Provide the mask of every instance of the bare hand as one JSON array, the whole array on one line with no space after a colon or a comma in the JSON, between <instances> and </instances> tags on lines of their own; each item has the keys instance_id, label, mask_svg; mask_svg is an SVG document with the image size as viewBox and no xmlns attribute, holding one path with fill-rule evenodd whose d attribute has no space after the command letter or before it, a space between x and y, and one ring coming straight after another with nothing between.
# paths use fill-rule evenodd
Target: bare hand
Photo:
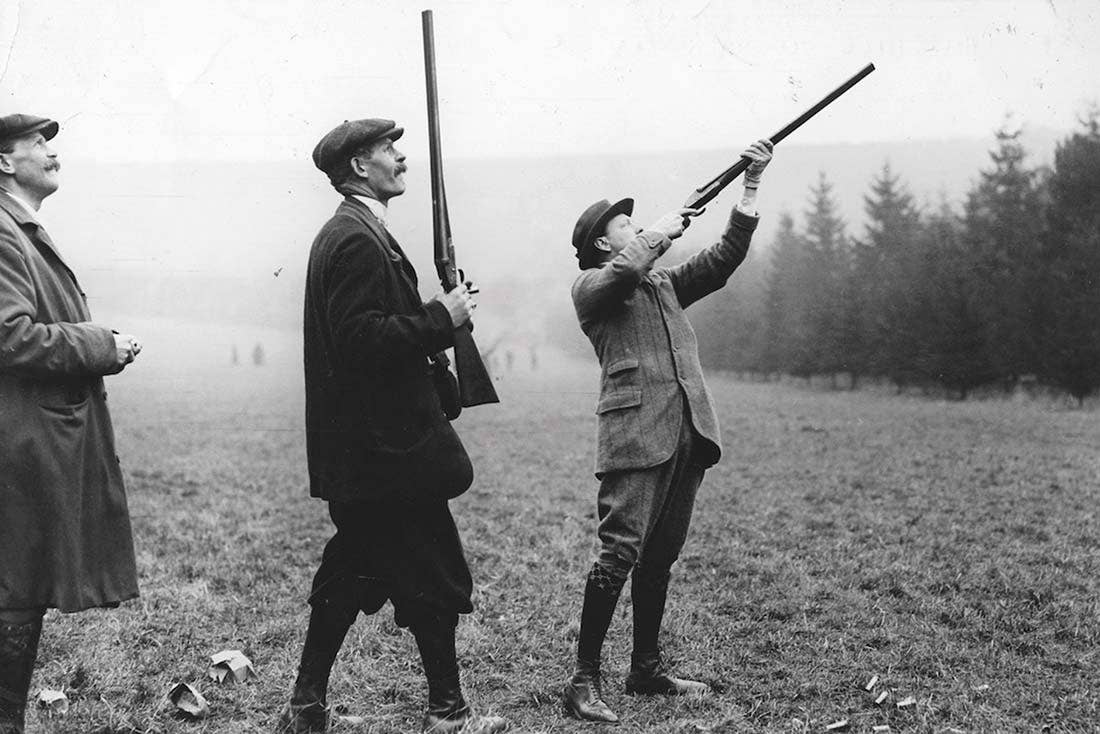
<instances>
[{"instance_id":1,"label":"bare hand","mask_svg":"<svg viewBox=\"0 0 1100 734\"><path fill-rule=\"evenodd\" d=\"M770 140L762 139L748 146L741 156L750 159L752 162L746 170L744 178L746 183L759 183L764 170L772 158L772 151L774 147Z\"/></svg>"},{"instance_id":2,"label":"bare hand","mask_svg":"<svg viewBox=\"0 0 1100 734\"><path fill-rule=\"evenodd\" d=\"M473 311L476 307L476 303L470 293L466 283L461 283L450 292L438 294L433 298L445 306L455 327L459 327L469 321Z\"/></svg>"},{"instance_id":3,"label":"bare hand","mask_svg":"<svg viewBox=\"0 0 1100 734\"><path fill-rule=\"evenodd\" d=\"M127 365L135 360L136 356L141 352L142 346L132 334L114 334L116 350L116 371L119 372Z\"/></svg>"},{"instance_id":4,"label":"bare hand","mask_svg":"<svg viewBox=\"0 0 1100 734\"><path fill-rule=\"evenodd\" d=\"M681 236L690 223L690 218L702 214L704 210L684 207L668 213L659 218L654 224L646 229L666 235L669 239L675 239Z\"/></svg>"}]
</instances>

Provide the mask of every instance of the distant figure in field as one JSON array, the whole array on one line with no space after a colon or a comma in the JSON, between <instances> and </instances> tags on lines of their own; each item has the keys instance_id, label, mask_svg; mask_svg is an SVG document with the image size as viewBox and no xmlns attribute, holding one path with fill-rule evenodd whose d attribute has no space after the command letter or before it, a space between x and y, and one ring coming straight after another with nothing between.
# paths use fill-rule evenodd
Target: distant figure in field
<instances>
[{"instance_id":1,"label":"distant figure in field","mask_svg":"<svg viewBox=\"0 0 1100 734\"><path fill-rule=\"evenodd\" d=\"M507 727L503 719L473 715L462 694L454 634L459 615L471 612L472 581L448 501L470 488L474 472L463 445L447 420L430 369L430 358L454 345L455 328L468 322L476 304L464 283L423 303L418 293L416 271L386 227L388 200L405 192L405 156L393 146L404 132L390 120L368 119L342 123L322 138L313 152L314 162L344 199L314 240L308 264L304 326L307 448L311 494L325 500L337 531L325 548L309 601L312 609L297 679L278 732L324 732L328 723L327 691L330 669L348 631L360 612L373 615L390 599L397 626L411 629L420 653L428 685L428 704L422 730L437 733L491 734Z\"/></svg>"},{"instance_id":2,"label":"distant figure in field","mask_svg":"<svg viewBox=\"0 0 1100 734\"><path fill-rule=\"evenodd\" d=\"M252 361L255 366L263 366L265 363L265 352L262 343L257 343L252 350Z\"/></svg>"},{"instance_id":3,"label":"distant figure in field","mask_svg":"<svg viewBox=\"0 0 1100 734\"><path fill-rule=\"evenodd\" d=\"M23 733L25 707L46 608L73 612L95 607L111 607L138 596L134 551L126 498L102 377L119 372L142 351L137 339L91 322L85 297L75 277L41 223L38 212L43 200L58 189L60 163L49 142L59 132L58 122L28 115L0 116L0 734Z\"/></svg>"},{"instance_id":4,"label":"distant figure in field","mask_svg":"<svg viewBox=\"0 0 1100 734\"><path fill-rule=\"evenodd\" d=\"M632 223L633 200L599 201L584 211L575 226L572 241L582 272L573 285L572 296L581 328L593 344L602 368L595 472L600 484L597 501L600 551L587 577L574 673L563 692L566 711L582 720L614 722L619 718L602 699L600 667L602 645L627 576L632 574L633 649L626 689L627 694L701 695L709 691L707 684L673 677L662 661L658 640L672 567L685 542L696 494L705 470L721 457L718 421L705 386L694 333L683 309L722 287L745 257L756 224L755 199L760 177L771 158L772 143L762 139L741 154L753 160L744 177L744 191L719 242L676 267L653 267L700 211L683 208L664 215L646 230Z\"/></svg>"}]
</instances>

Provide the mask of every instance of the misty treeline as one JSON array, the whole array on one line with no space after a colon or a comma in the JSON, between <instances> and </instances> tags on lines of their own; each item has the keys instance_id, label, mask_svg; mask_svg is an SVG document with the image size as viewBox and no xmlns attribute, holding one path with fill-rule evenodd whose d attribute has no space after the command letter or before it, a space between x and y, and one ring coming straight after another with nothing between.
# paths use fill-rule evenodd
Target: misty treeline
<instances>
[{"instance_id":1,"label":"misty treeline","mask_svg":"<svg viewBox=\"0 0 1100 734\"><path fill-rule=\"evenodd\" d=\"M1068 393L1081 402L1100 387L1100 114L1095 109L1075 132L1058 143L1051 167L1030 168L1017 131L998 130L988 166L980 171L958 212L947 201L935 206L918 206L900 174L884 164L864 195L866 224L862 233L848 234L826 173L812 187L800 222L786 213L768 255L749 260L731 288L701 303L693 315L705 364L770 378L781 375L825 379L827 384L855 388L863 382L932 389L963 398L976 389L1044 386Z\"/></svg>"}]
</instances>

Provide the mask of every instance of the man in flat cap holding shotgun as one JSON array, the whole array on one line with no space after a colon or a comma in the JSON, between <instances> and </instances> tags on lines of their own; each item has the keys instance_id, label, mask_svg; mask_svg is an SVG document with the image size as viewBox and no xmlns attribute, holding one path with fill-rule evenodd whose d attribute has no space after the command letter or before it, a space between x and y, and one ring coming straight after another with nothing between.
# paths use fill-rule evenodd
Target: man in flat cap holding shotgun
<instances>
[{"instance_id":1,"label":"man in flat cap holding shotgun","mask_svg":"<svg viewBox=\"0 0 1100 734\"><path fill-rule=\"evenodd\" d=\"M309 601L311 612L296 683L277 732L324 732L328 726L327 688L331 667L348 631L360 612L373 615L389 600L393 605L396 625L411 629L419 650L429 691L423 730L437 733L491 734L507 728L503 718L474 715L463 697L455 648L455 628L460 614L471 612L472 581L448 501L470 487L474 474L464 447L445 416L430 360L454 344L455 329L468 321L476 304L464 283L423 303L417 290L417 273L386 226L388 200L405 192L405 157L393 146L404 130L388 119L346 121L324 136L313 151L314 162L344 199L316 237L310 253L305 296L304 343L307 454L311 495L325 500L337 531L325 548Z\"/></svg>"},{"instance_id":2,"label":"man in flat cap holding shotgun","mask_svg":"<svg viewBox=\"0 0 1100 734\"><path fill-rule=\"evenodd\" d=\"M701 211L683 208L665 215L646 230L632 223L633 199L597 202L584 211L575 227L572 242L582 271L571 291L580 326L593 345L602 369L595 474L601 480L597 500L600 551L587 577L574 673L562 692L566 711L579 719L615 723L619 718L602 699L600 664L602 646L627 575L632 576L633 652L625 686L627 694L700 695L710 691L705 683L676 678L665 668L658 642L672 566L683 547L703 471L718 461L721 447L717 418L703 379L695 335L683 309L722 287L745 257L757 220L754 201L762 173L771 159L772 143L764 139L749 146L742 155L752 160L744 175L744 191L719 242L674 267L654 267L657 260Z\"/></svg>"},{"instance_id":3,"label":"man in flat cap holding shotgun","mask_svg":"<svg viewBox=\"0 0 1100 734\"><path fill-rule=\"evenodd\" d=\"M50 142L60 129L53 120L21 114L0 117L0 734L19 734L24 731L24 713L46 608L72 612L97 607L111 607L138 595L135 560L125 492L102 377L120 372L142 349L135 338L91 322L84 292L38 217L42 201L58 189L60 164Z\"/></svg>"}]
</instances>

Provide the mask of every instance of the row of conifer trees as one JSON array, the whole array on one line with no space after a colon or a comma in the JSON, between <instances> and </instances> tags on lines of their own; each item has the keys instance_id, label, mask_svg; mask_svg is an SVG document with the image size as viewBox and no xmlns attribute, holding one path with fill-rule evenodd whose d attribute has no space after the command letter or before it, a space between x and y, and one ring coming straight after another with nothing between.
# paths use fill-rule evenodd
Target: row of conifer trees
<instances>
[{"instance_id":1,"label":"row of conifer trees","mask_svg":"<svg viewBox=\"0 0 1100 734\"><path fill-rule=\"evenodd\" d=\"M935 386L961 398L985 386L1046 385L1081 400L1100 389L1100 114L1092 112L1077 131L1058 143L1051 167L1028 167L1018 131L999 130L989 162L957 211L946 202L933 210L918 206L900 175L885 164L864 197L866 223L863 232L849 236L825 173L811 190L801 226L786 213L766 262L750 263L734 288L693 308L704 360L711 366L766 375L827 376L849 386L870 379L899 386Z\"/></svg>"}]
</instances>

